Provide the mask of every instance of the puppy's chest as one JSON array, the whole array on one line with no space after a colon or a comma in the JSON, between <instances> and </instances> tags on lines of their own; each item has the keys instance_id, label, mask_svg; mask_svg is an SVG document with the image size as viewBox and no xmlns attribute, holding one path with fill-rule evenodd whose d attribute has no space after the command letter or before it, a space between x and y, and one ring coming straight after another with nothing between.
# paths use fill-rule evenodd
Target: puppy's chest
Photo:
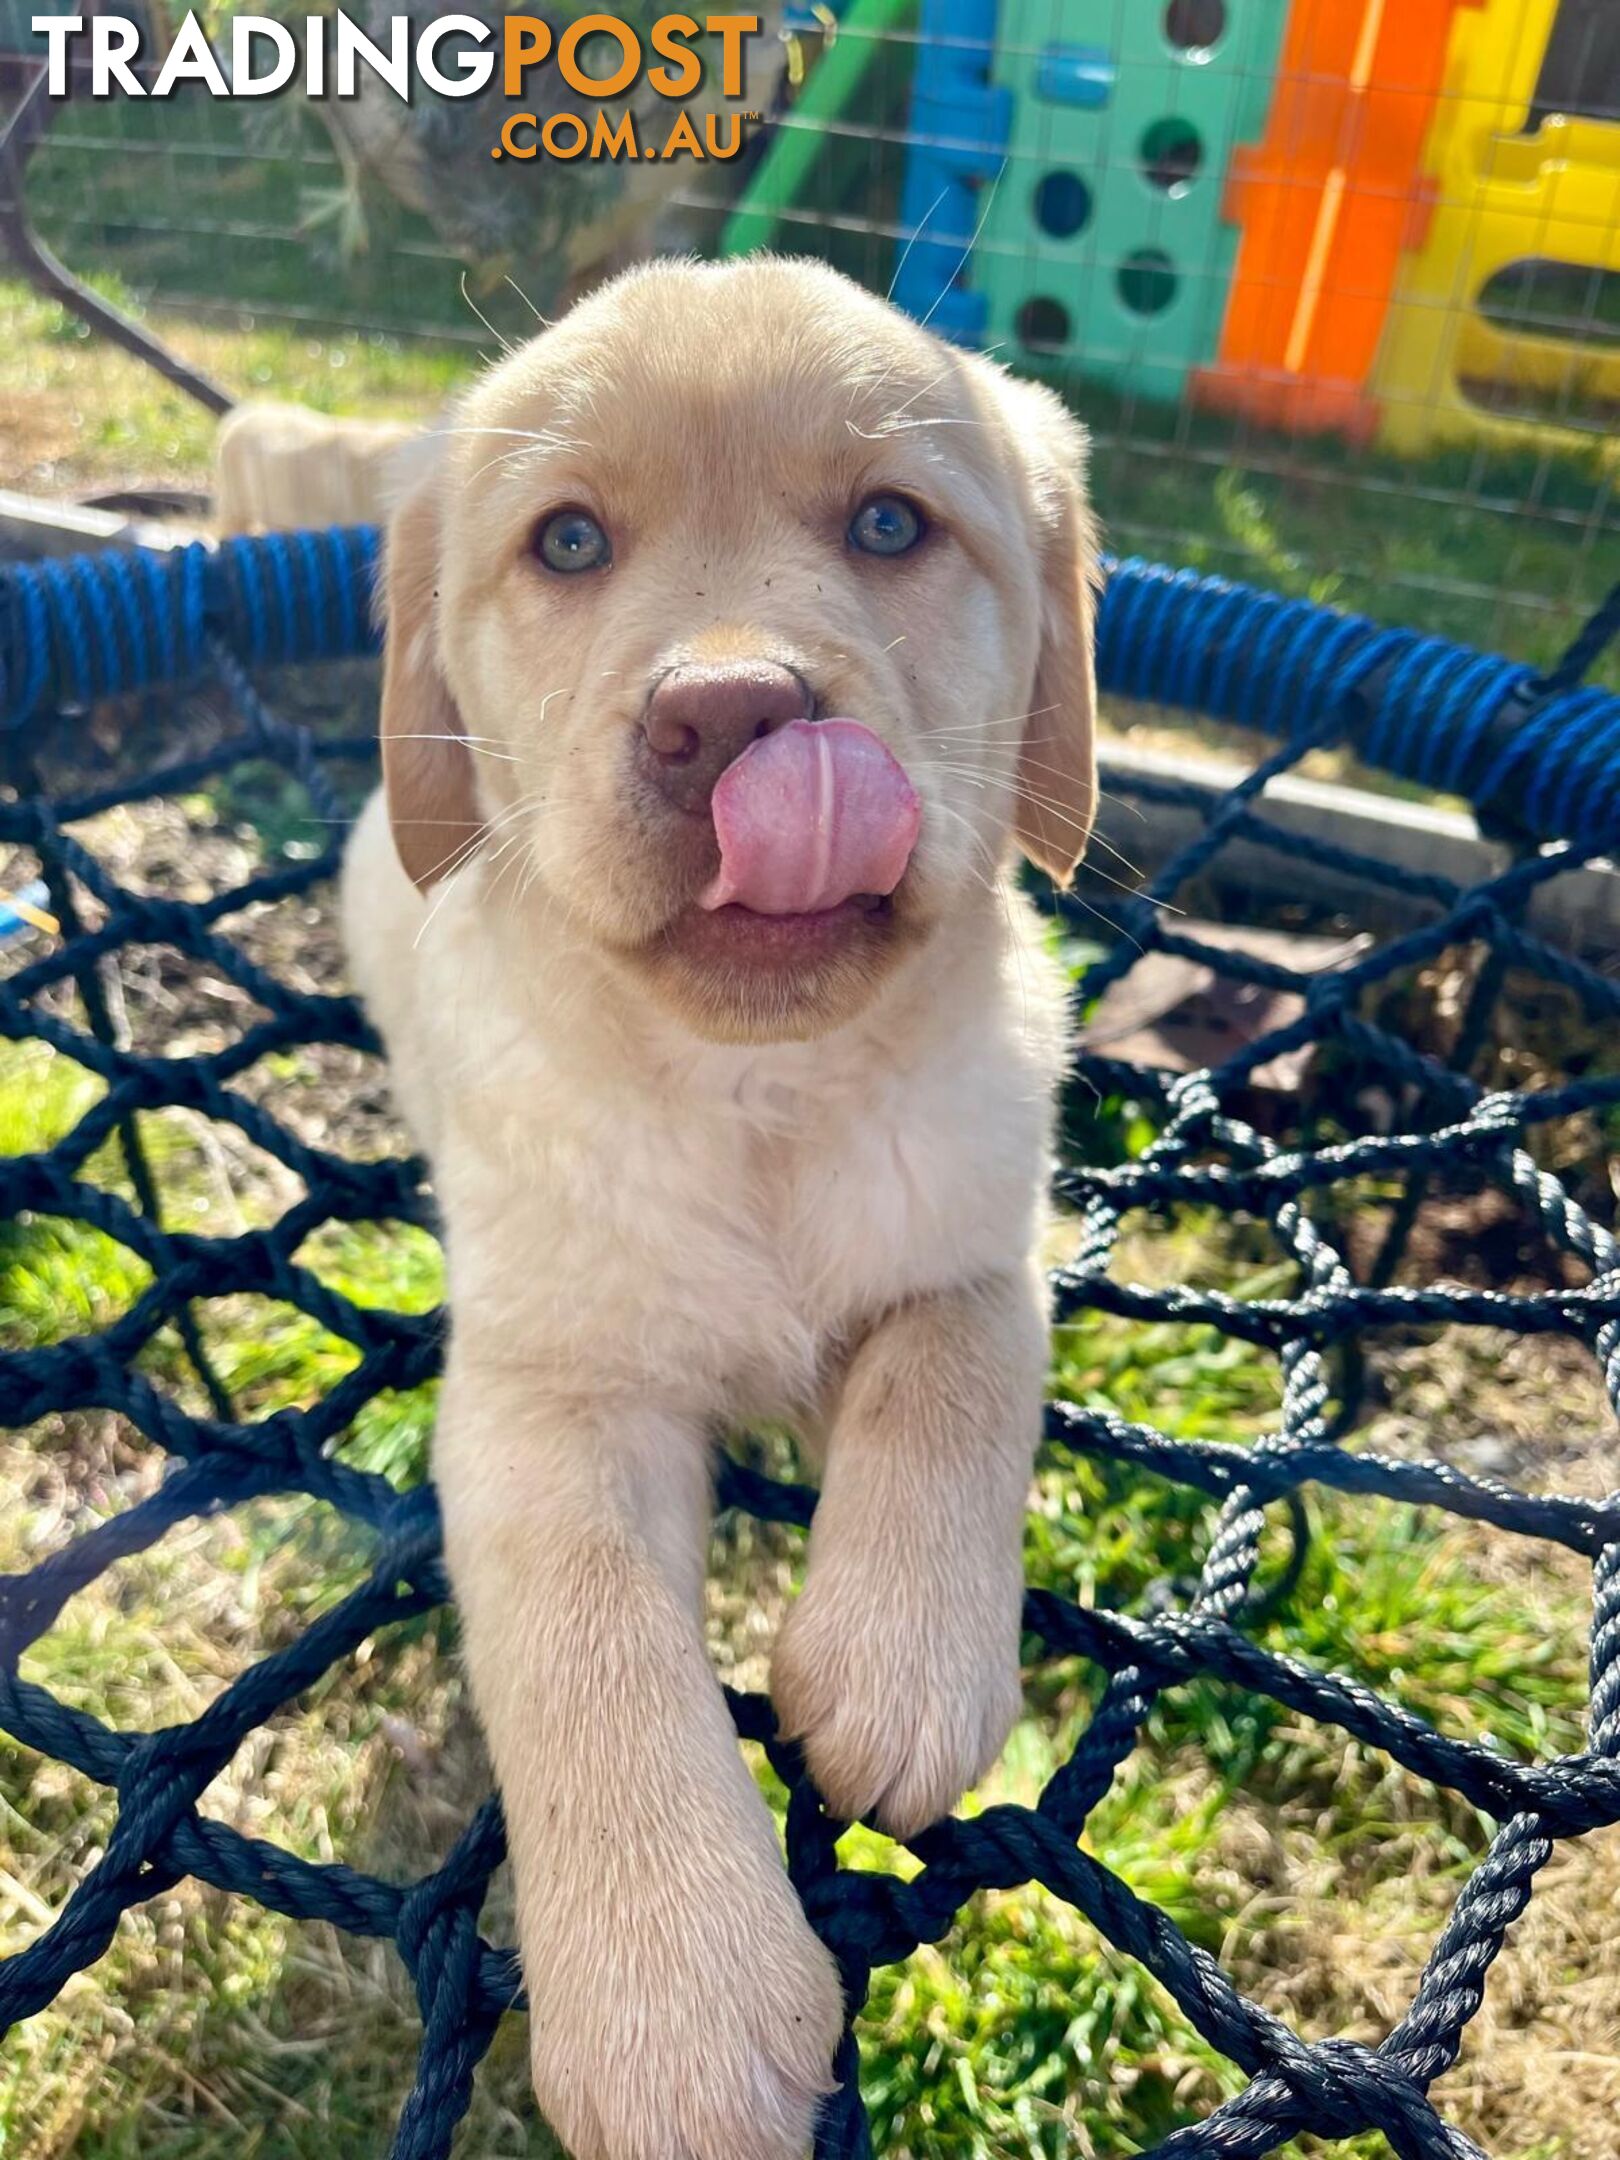
<instances>
[{"instance_id":1,"label":"puppy's chest","mask_svg":"<svg viewBox=\"0 0 1620 2160\"><path fill-rule=\"evenodd\" d=\"M786 1297L806 1321L833 1326L875 1291L888 1297L915 1241L927 1198L909 1171L898 1136L821 1131L790 1135L767 1133L752 1136L745 1147L734 1198L742 1229L772 1266Z\"/></svg>"},{"instance_id":2,"label":"puppy's chest","mask_svg":"<svg viewBox=\"0 0 1620 2160\"><path fill-rule=\"evenodd\" d=\"M985 1246L975 1228L990 1230L990 1244L1003 1244L1014 1211L1011 1194L996 1193L991 1212L1004 1221L987 1224L984 1194L963 1190L980 1182L959 1145L927 1118L867 1113L853 1117L810 1115L781 1129L754 1133L742 1151L735 1196L740 1232L754 1244L762 1274L775 1282L799 1325L835 1335L899 1300L960 1279L981 1264Z\"/></svg>"}]
</instances>

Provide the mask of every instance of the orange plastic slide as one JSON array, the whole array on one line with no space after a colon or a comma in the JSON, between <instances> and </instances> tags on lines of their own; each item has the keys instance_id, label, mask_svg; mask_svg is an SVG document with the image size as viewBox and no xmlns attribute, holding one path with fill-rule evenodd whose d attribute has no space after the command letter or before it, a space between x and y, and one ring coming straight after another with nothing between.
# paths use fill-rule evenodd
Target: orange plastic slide
<instances>
[{"instance_id":1,"label":"orange plastic slide","mask_svg":"<svg viewBox=\"0 0 1620 2160\"><path fill-rule=\"evenodd\" d=\"M1260 143L1237 148L1226 188L1226 214L1242 231L1217 360L1194 377L1198 402L1288 429L1332 430L1365 439L1378 418L1367 384L1403 251L1421 243L1433 194L1423 175L1423 152L1443 82L1453 20L1481 0L1293 0L1267 131Z\"/></svg>"}]
</instances>

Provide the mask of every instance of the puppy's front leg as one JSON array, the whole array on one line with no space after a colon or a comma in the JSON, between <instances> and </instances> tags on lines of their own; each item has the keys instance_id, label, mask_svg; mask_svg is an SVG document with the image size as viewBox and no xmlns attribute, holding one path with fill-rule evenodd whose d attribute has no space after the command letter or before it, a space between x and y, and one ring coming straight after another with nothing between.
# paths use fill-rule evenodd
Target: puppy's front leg
<instances>
[{"instance_id":1,"label":"puppy's front leg","mask_svg":"<svg viewBox=\"0 0 1620 2160\"><path fill-rule=\"evenodd\" d=\"M1022 1523L1040 1420L1046 1353L1045 1291L1034 1265L900 1306L876 1325L854 1354L832 1424L822 1491L811 1534L806 1585L783 1630L773 1665L772 1692L785 1730L802 1740L817 1785L839 1815L872 1814L896 1834L906 1835L940 1816L995 1761L1018 1709Z\"/></svg>"},{"instance_id":2,"label":"puppy's front leg","mask_svg":"<svg viewBox=\"0 0 1620 2160\"><path fill-rule=\"evenodd\" d=\"M699 1611L709 1506L707 1449L701 1432L643 1402L588 1402L551 1393L510 1352L464 1332L452 1349L435 1448L450 1571L462 1613L469 1671L503 1795L515 1878L536 2098L576 2160L800 2160L840 2028L839 1989L832 1961L809 1929L783 1870L768 1812L745 1767L701 1638Z\"/></svg>"}]
</instances>

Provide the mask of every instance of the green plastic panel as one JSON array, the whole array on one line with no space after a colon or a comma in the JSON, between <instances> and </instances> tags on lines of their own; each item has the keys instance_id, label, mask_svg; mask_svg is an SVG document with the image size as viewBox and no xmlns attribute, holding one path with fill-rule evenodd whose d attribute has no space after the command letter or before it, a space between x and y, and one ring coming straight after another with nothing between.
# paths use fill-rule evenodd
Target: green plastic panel
<instances>
[{"instance_id":1,"label":"green plastic panel","mask_svg":"<svg viewBox=\"0 0 1620 2160\"><path fill-rule=\"evenodd\" d=\"M1260 137L1268 111L1290 0L1002 0L994 79L1013 93L1014 117L1006 164L974 252L971 281L988 303L987 341L1011 364L1100 382L1125 394L1175 401L1191 369L1216 356L1239 232L1221 216L1225 181L1234 146Z\"/></svg>"}]
</instances>

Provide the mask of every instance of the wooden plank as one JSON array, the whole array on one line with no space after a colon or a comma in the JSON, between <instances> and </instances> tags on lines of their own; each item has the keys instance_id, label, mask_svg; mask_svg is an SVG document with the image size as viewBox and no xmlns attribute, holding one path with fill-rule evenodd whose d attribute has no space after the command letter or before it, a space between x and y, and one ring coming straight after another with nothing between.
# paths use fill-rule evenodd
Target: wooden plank
<instances>
[{"instance_id":1,"label":"wooden plank","mask_svg":"<svg viewBox=\"0 0 1620 2160\"><path fill-rule=\"evenodd\" d=\"M1442 877L1466 889L1502 872L1513 859L1507 846L1484 837L1468 814L1286 774L1273 781L1262 800L1263 819L1288 835L1331 844L1393 868ZM1219 801L1245 776L1246 767L1224 761L1170 756L1111 739L1099 746L1102 796L1096 829L1106 851L1096 860L1107 870L1111 847L1137 868L1153 870L1196 836ZM1349 878L1340 866L1309 855L1285 854L1241 837L1226 844L1206 874L1218 890L1238 888L1331 906L1359 925L1394 930L1431 917L1430 905L1378 880ZM1610 863L1596 863L1566 874L1537 889L1529 916L1531 927L1570 950L1585 954L1620 955L1620 872ZM1193 800L1176 804L1146 802L1133 791L1141 781L1187 790Z\"/></svg>"}]
</instances>

